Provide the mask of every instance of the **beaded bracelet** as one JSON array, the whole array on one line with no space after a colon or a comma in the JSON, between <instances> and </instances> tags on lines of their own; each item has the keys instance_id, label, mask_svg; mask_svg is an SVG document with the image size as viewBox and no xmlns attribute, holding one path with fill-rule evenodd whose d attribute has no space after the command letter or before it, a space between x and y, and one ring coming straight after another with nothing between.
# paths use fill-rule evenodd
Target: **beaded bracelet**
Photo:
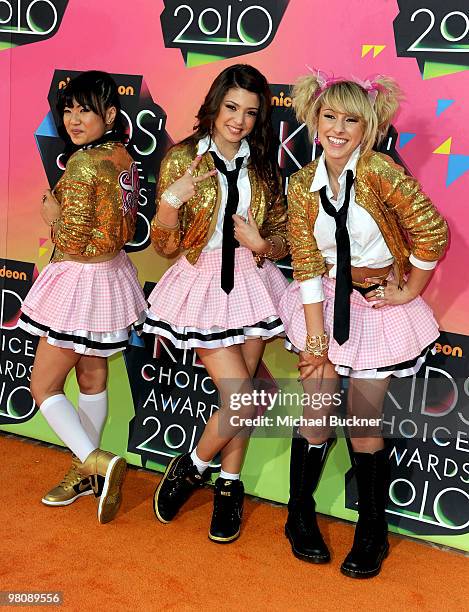
<instances>
[{"instance_id":1,"label":"beaded bracelet","mask_svg":"<svg viewBox=\"0 0 469 612\"><path fill-rule=\"evenodd\" d=\"M170 191L169 190L165 190L162 195L160 199L164 199L166 203L170 206L175 209L179 209L184 203L181 199Z\"/></svg>"},{"instance_id":2,"label":"beaded bracelet","mask_svg":"<svg viewBox=\"0 0 469 612\"><path fill-rule=\"evenodd\" d=\"M327 353L329 346L329 341L327 333L311 336L307 333L305 351L311 354L316 357L324 357Z\"/></svg>"}]
</instances>

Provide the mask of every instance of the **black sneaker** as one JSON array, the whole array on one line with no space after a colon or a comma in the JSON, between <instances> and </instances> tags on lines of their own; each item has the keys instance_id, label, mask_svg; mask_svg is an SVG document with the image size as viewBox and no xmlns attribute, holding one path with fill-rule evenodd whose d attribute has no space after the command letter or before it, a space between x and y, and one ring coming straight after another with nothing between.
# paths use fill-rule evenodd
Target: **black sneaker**
<instances>
[{"instance_id":1,"label":"black sneaker","mask_svg":"<svg viewBox=\"0 0 469 612\"><path fill-rule=\"evenodd\" d=\"M243 510L244 490L243 483L239 480L231 480L218 478L215 483L213 513L208 537L213 541L220 543L228 543L234 541L239 537Z\"/></svg>"},{"instance_id":2,"label":"black sneaker","mask_svg":"<svg viewBox=\"0 0 469 612\"><path fill-rule=\"evenodd\" d=\"M163 523L168 523L173 519L195 489L201 486L209 477L209 470L206 470L204 474L200 475L189 454L188 453L174 457L168 465L165 472L154 493L154 511L158 520Z\"/></svg>"}]
</instances>

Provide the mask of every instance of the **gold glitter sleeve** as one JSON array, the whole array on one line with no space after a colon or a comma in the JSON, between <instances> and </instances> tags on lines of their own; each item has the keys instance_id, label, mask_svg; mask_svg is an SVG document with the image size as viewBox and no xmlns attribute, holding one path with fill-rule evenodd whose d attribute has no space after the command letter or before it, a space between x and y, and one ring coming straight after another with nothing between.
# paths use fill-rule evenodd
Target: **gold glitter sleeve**
<instances>
[{"instance_id":1,"label":"gold glitter sleeve","mask_svg":"<svg viewBox=\"0 0 469 612\"><path fill-rule=\"evenodd\" d=\"M304 281L323 274L326 270L323 256L319 250L313 233L314 227L313 217L308 198L311 194L307 193L311 185L305 185L301 179L301 171L291 177L288 189L288 238L292 258L293 276L297 281Z\"/></svg>"},{"instance_id":2,"label":"gold glitter sleeve","mask_svg":"<svg viewBox=\"0 0 469 612\"><path fill-rule=\"evenodd\" d=\"M80 152L74 154L68 161L65 172L60 181L60 195L61 215L55 226L53 234L53 242L60 251L73 255L83 255L90 240L96 206L96 178L95 169L90 161L89 155Z\"/></svg>"},{"instance_id":3,"label":"gold glitter sleeve","mask_svg":"<svg viewBox=\"0 0 469 612\"><path fill-rule=\"evenodd\" d=\"M394 162L391 158L380 156L379 169L379 176L381 191L381 196L387 208L391 210L397 217L400 226L406 233L410 242L412 255L421 260L431 262L440 259L446 248L448 240L448 228L445 220L422 190L419 183L416 179L405 174L403 168Z\"/></svg>"},{"instance_id":4,"label":"gold glitter sleeve","mask_svg":"<svg viewBox=\"0 0 469 612\"><path fill-rule=\"evenodd\" d=\"M270 203L266 212L266 219L263 224L260 233L263 238L271 238L275 246L275 251L269 259L278 260L288 256L287 230L287 213L285 203L285 197L283 193L283 187L282 182L280 179L279 191L279 195Z\"/></svg>"},{"instance_id":5,"label":"gold glitter sleeve","mask_svg":"<svg viewBox=\"0 0 469 612\"><path fill-rule=\"evenodd\" d=\"M183 164L180 153L180 147L177 146L172 148L161 162L156 199L156 213L151 223L151 241L153 246L158 253L165 256L172 256L176 254L183 239L182 223L184 205L179 209L178 220L178 224L173 227L166 226L159 221L158 216L159 203L162 195L165 190L184 174L187 168Z\"/></svg>"}]
</instances>

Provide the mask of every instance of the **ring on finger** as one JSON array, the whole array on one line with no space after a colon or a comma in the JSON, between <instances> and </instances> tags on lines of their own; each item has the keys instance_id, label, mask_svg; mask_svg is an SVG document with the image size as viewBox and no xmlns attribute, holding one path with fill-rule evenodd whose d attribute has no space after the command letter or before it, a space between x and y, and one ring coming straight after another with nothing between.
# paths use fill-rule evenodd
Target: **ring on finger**
<instances>
[{"instance_id":1,"label":"ring on finger","mask_svg":"<svg viewBox=\"0 0 469 612\"><path fill-rule=\"evenodd\" d=\"M193 170L190 168L189 169L188 167L187 172L190 176L193 176Z\"/></svg>"},{"instance_id":2,"label":"ring on finger","mask_svg":"<svg viewBox=\"0 0 469 612\"><path fill-rule=\"evenodd\" d=\"M383 299L385 295L385 291L384 287L380 286L375 291L375 296L380 299Z\"/></svg>"}]
</instances>

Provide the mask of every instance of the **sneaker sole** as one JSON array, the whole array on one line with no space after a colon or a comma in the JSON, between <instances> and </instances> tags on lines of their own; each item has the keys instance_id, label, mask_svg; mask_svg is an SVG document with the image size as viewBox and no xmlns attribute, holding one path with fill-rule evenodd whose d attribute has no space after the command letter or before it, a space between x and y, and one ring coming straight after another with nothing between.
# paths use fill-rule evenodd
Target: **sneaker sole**
<instances>
[{"instance_id":1,"label":"sneaker sole","mask_svg":"<svg viewBox=\"0 0 469 612\"><path fill-rule=\"evenodd\" d=\"M321 564L330 563L331 559L330 555L327 557L312 556L306 555L297 551L294 546L293 540L290 535L289 531L287 527L285 527L285 535L289 541L291 546L292 551L294 556L300 560L315 564Z\"/></svg>"},{"instance_id":2,"label":"sneaker sole","mask_svg":"<svg viewBox=\"0 0 469 612\"><path fill-rule=\"evenodd\" d=\"M213 536L209 531L208 535L208 538L215 543L226 544L233 542L239 538L240 534L240 529L235 535L225 538L217 536Z\"/></svg>"},{"instance_id":3,"label":"sneaker sole","mask_svg":"<svg viewBox=\"0 0 469 612\"><path fill-rule=\"evenodd\" d=\"M66 506L71 504L76 501L79 497L85 496L94 494L93 493L93 489L88 491L84 491L78 494L74 497L68 500L64 501L60 501L56 502L47 500L46 498L42 498L41 501L44 504L48 506Z\"/></svg>"},{"instance_id":4,"label":"sneaker sole","mask_svg":"<svg viewBox=\"0 0 469 612\"><path fill-rule=\"evenodd\" d=\"M350 570L341 566L340 570L342 574L348 577L358 579L364 579L371 578L377 576L380 572L382 563L389 554L389 544L381 556L379 566L373 570L369 572L359 572L354 570Z\"/></svg>"},{"instance_id":5,"label":"sneaker sole","mask_svg":"<svg viewBox=\"0 0 469 612\"><path fill-rule=\"evenodd\" d=\"M102 492L99 500L98 513L98 521L102 524L112 521L119 509L121 502L121 496L120 491L123 481L127 464L124 458L116 456L109 463L106 473ZM115 500L109 504L106 503L111 496Z\"/></svg>"},{"instance_id":6,"label":"sneaker sole","mask_svg":"<svg viewBox=\"0 0 469 612\"><path fill-rule=\"evenodd\" d=\"M174 463L179 456L175 456L170 462L167 467L156 489L155 490L153 502L153 507L154 513L156 517L161 523L166 524L170 523L171 521L163 518L160 514L158 510L158 503L159 493L161 488L163 484L170 472Z\"/></svg>"}]
</instances>

